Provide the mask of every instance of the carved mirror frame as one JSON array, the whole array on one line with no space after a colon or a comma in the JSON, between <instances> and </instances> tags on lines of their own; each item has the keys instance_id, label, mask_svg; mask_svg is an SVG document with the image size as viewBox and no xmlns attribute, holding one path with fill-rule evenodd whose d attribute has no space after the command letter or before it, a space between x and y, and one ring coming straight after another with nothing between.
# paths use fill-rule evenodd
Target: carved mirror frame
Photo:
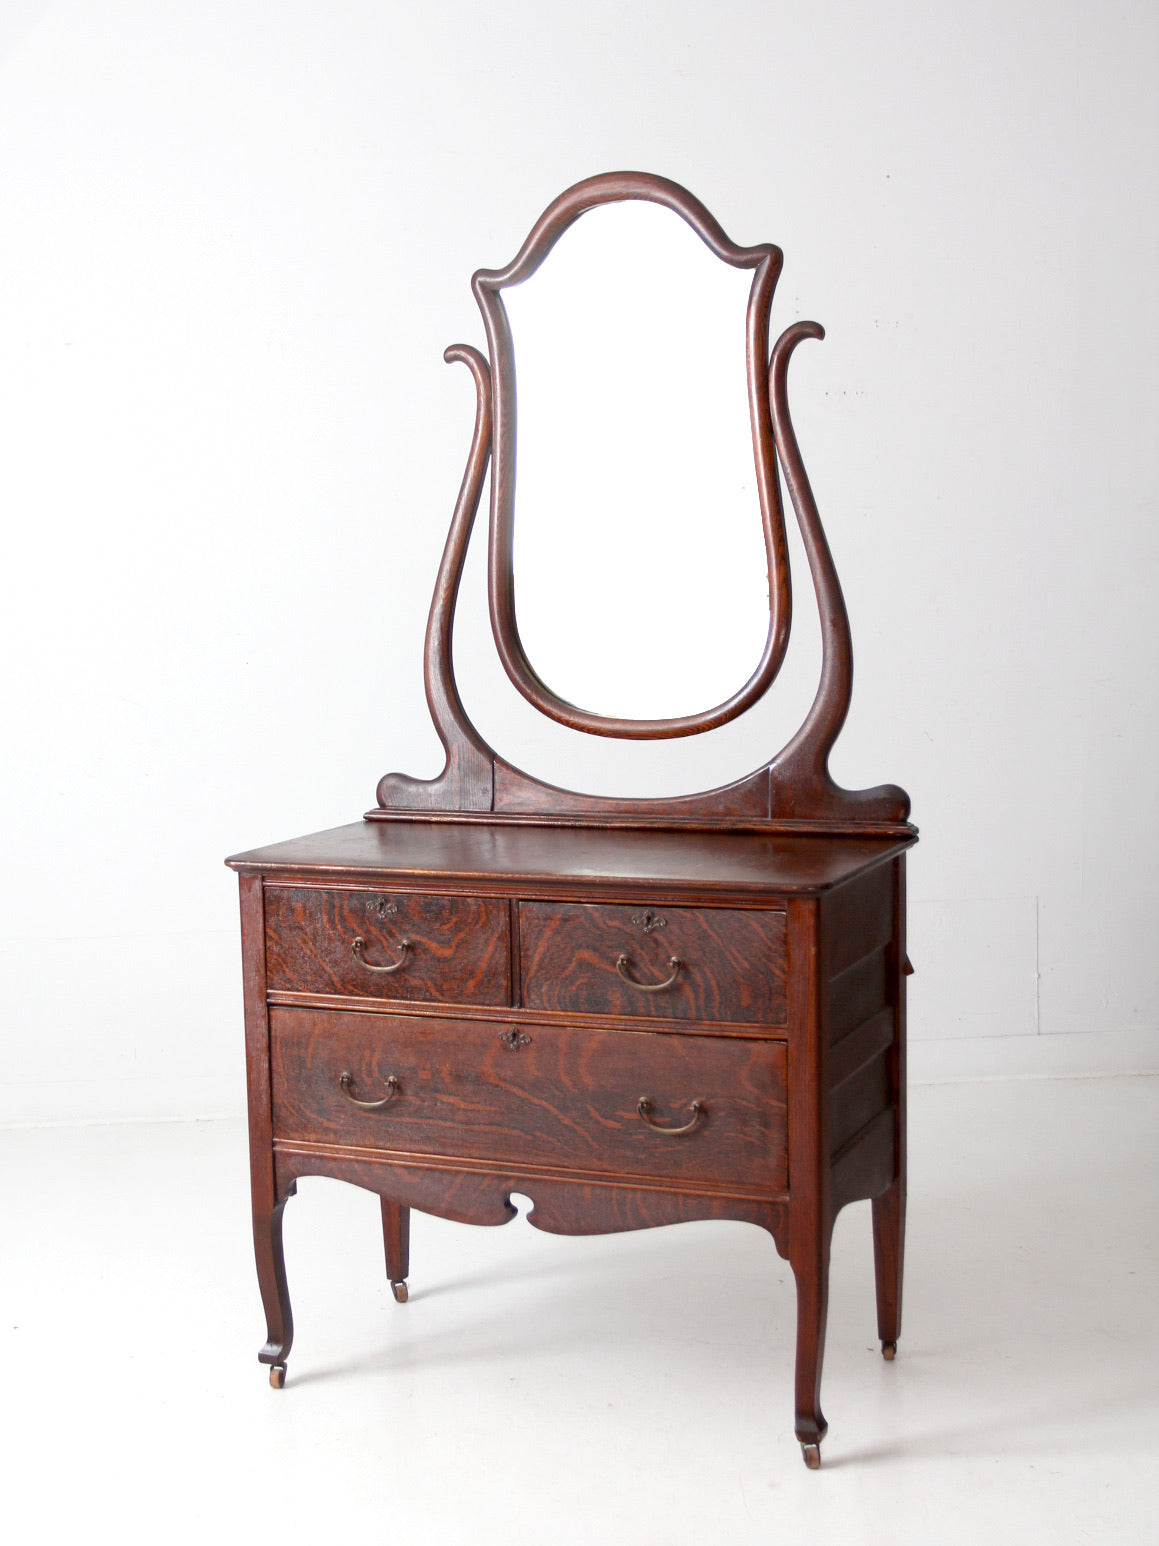
<instances>
[{"instance_id":1,"label":"carved mirror frame","mask_svg":"<svg viewBox=\"0 0 1159 1546\"><path fill-rule=\"evenodd\" d=\"M624 175L592 179L564 192L541 216L514 260L504 270L478 270L471 283L486 329L492 371L494 427L487 593L497 650L512 683L537 710L572 729L622 739L663 739L698 734L728 722L758 701L775 680L787 649L791 622L790 567L769 410L768 342L771 302L784 257L771 243L745 249L732 243L705 207L678 185L659 178ZM662 204L683 218L716 257L734 268L754 270L746 312L746 375L756 481L768 573L769 625L760 660L747 682L724 702L702 713L656 720L613 717L588 712L560 698L542 681L525 654L516 617L513 568L517 415L515 358L510 323L501 292L533 276L561 237L584 213L605 204L632 200Z\"/></svg>"},{"instance_id":2,"label":"carved mirror frame","mask_svg":"<svg viewBox=\"0 0 1159 1546\"><path fill-rule=\"evenodd\" d=\"M791 354L802 340L825 336L818 323L795 322L769 347L771 303L783 256L774 244L738 247L697 199L673 181L636 171L587 178L551 203L506 268L476 271L471 283L485 326L490 359L471 345L452 345L443 357L470 367L477 390L476 422L467 464L438 573L425 639L424 672L428 705L447 758L442 773L430 781L391 772L380 781L370 820L426 819L574 823L621 826L910 833L908 795L893 784L853 793L836 786L828 771L828 757L848 713L852 684L852 645L843 595L788 413L787 374ZM621 719L590 713L560 698L539 678L522 647L515 610L513 567L516 420L515 349L501 291L532 276L567 229L589 209L628 199L664 205L685 220L719 260L753 272L746 317L746 368L753 453L769 580L769 627L761 659L747 682L730 698L699 714L656 720ZM774 683L788 647L792 608L790 572L780 480L783 475L799 526L820 614L822 647L821 679L811 709L790 743L754 772L716 789L679 797L623 799L568 791L538 780L504 760L483 740L466 713L453 675L453 621L466 554L489 465L492 469L487 595L496 649L515 688L540 712L575 730L620 739L663 739L699 734L724 724L758 702Z\"/></svg>"}]
</instances>

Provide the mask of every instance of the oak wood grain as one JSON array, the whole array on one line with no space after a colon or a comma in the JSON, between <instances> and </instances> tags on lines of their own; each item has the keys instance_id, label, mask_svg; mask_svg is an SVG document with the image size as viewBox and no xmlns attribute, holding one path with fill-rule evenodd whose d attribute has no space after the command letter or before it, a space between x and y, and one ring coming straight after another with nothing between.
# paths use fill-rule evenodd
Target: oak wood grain
<instances>
[{"instance_id":1,"label":"oak wood grain","mask_svg":"<svg viewBox=\"0 0 1159 1546\"><path fill-rule=\"evenodd\" d=\"M332 1009L384 1015L435 1015L440 1017L495 1021L500 1028L524 1020L574 1027L578 1018L576 1013L538 1008L531 1010L514 1006L462 1005L431 1001L427 1002L377 1001L354 995L334 995L271 990L266 996L270 1006ZM707 1020L665 1018L656 1014L631 1018L632 1029L655 1031L674 1036L725 1034L732 1037L785 1040L788 1027L732 1022L724 1024ZM588 1029L618 1030L624 1028L625 1016L584 1013L582 1023Z\"/></svg>"},{"instance_id":2,"label":"oak wood grain","mask_svg":"<svg viewBox=\"0 0 1159 1546\"><path fill-rule=\"evenodd\" d=\"M785 914L780 911L678 908L657 902L651 907L574 904L522 903L520 910L523 994L526 1007L586 1013L681 1018L778 1026L785 1022ZM649 986L675 976L670 988L649 992Z\"/></svg>"},{"instance_id":3,"label":"oak wood grain","mask_svg":"<svg viewBox=\"0 0 1159 1546\"><path fill-rule=\"evenodd\" d=\"M500 899L416 893L392 889L362 890L272 886L266 889L267 970L270 990L346 994L391 1000L424 1000L501 1005L509 1002L509 912ZM387 973L373 969L398 962L398 970ZM356 952L355 940L365 942Z\"/></svg>"},{"instance_id":4,"label":"oak wood grain","mask_svg":"<svg viewBox=\"0 0 1159 1546\"><path fill-rule=\"evenodd\" d=\"M275 1139L320 1141L411 1153L453 1156L676 1180L742 1181L775 1197L787 1189L784 1044L727 1038L668 1037L640 1032L591 1032L544 1026L519 1027L513 1044L490 1024L275 1008L270 1013L273 1122ZM672 1127L686 1122L692 1101L704 1102L705 1112L695 1130L679 1137L655 1131L637 1113L640 1097L651 1100L655 1122ZM398 1092L381 1110L364 1110L353 1101L384 1099L393 1078ZM351 1075L346 1094L339 1083L341 1074Z\"/></svg>"},{"instance_id":5,"label":"oak wood grain","mask_svg":"<svg viewBox=\"0 0 1159 1546\"><path fill-rule=\"evenodd\" d=\"M403 1288L412 1206L475 1223L507 1222L515 1190L534 1199L530 1221L541 1229L584 1234L707 1218L744 1219L769 1230L797 1281L796 1433L813 1468L826 1427L820 1404L832 1220L846 1202L871 1198L879 1336L891 1358L900 1326L906 1179L905 851L917 838L901 788L840 790L829 773L830 753L848 712L853 678L852 640L841 586L788 410L788 363L800 342L824 335L817 323L794 321L769 349L771 300L781 254L772 244L739 249L688 191L650 174L620 171L578 183L547 208L508 267L473 276L490 356L461 344L445 357L468 364L476 382L476 426L429 613L424 665L428 704L447 759L435 780L388 774L366 821L233 856L241 877L254 1247L269 1336L261 1355L280 1388L293 1332L282 1251L282 1211L300 1175L331 1175L379 1193L388 1276ZM516 362L502 291L533 273L571 222L595 206L624 199L658 202L685 220L722 261L754 271L745 330L750 425L769 586L769 633L757 672L727 701L679 721L619 722L563 704L539 679L523 651L514 608ZM515 686L542 713L583 730L633 739L692 734L738 714L772 683L785 652L792 607L781 482L792 500L821 621L821 670L816 695L801 727L782 750L727 786L670 799L587 795L535 779L496 753L471 722L454 681L454 618L467 548L490 466L488 591L496 649Z\"/></svg>"}]
</instances>

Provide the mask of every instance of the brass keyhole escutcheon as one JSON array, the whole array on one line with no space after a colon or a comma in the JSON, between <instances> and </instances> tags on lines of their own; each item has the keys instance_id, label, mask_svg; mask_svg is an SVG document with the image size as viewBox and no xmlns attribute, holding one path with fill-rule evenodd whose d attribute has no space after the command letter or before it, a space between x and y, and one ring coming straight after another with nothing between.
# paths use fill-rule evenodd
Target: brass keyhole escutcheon
<instances>
[{"instance_id":1,"label":"brass keyhole escutcheon","mask_svg":"<svg viewBox=\"0 0 1159 1546\"><path fill-rule=\"evenodd\" d=\"M641 912L632 915L632 923L641 928L645 934L666 927L667 922L666 918L650 909L646 909Z\"/></svg>"}]
</instances>

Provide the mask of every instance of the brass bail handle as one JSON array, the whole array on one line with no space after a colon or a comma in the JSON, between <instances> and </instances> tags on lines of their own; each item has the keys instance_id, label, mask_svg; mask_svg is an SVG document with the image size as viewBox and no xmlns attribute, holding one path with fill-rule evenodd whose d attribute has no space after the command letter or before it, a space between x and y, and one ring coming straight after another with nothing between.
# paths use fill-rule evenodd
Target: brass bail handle
<instances>
[{"instance_id":1,"label":"brass bail handle","mask_svg":"<svg viewBox=\"0 0 1159 1546\"><path fill-rule=\"evenodd\" d=\"M378 965L366 960L363 953L366 947L366 940L359 934L353 939L350 948L356 960L367 970L381 974L390 974L399 971L404 965L411 948L409 940L401 940L398 947L399 955L395 962L385 965Z\"/></svg>"},{"instance_id":2,"label":"brass bail handle","mask_svg":"<svg viewBox=\"0 0 1159 1546\"><path fill-rule=\"evenodd\" d=\"M700 1100L693 1100L688 1108L692 1115L690 1120L680 1127L665 1126L656 1122L652 1114L654 1109L651 1099L642 1095L637 1102L637 1112L646 1125L656 1133L671 1136L678 1136L693 1132L707 1112L706 1104Z\"/></svg>"},{"instance_id":3,"label":"brass bail handle","mask_svg":"<svg viewBox=\"0 0 1159 1546\"><path fill-rule=\"evenodd\" d=\"M616 962L616 969L619 975L628 985L641 992L652 993L664 991L675 984L684 964L680 958L674 955L669 957L668 964L670 975L661 982L651 984L640 982L631 975L629 970L631 963L628 954L621 953Z\"/></svg>"},{"instance_id":4,"label":"brass bail handle","mask_svg":"<svg viewBox=\"0 0 1159 1546\"><path fill-rule=\"evenodd\" d=\"M363 1110L374 1111L384 1109L401 1091L401 1084L396 1076L389 1076L386 1080L387 1093L383 1098L376 1100L364 1100L351 1093L354 1082L352 1074L348 1071L343 1071L338 1078L338 1085L346 1099Z\"/></svg>"}]
</instances>

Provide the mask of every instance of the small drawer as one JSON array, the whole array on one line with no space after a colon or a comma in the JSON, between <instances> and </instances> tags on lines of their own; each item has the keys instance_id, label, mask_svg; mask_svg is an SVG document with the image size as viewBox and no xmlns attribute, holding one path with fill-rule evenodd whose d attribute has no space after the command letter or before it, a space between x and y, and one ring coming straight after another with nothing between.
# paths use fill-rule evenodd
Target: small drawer
<instances>
[{"instance_id":1,"label":"small drawer","mask_svg":"<svg viewBox=\"0 0 1159 1546\"><path fill-rule=\"evenodd\" d=\"M523 1002L527 1008L618 1016L646 1016L780 1026L786 1021L786 929L783 911L538 903L519 904Z\"/></svg>"},{"instance_id":2,"label":"small drawer","mask_svg":"<svg viewBox=\"0 0 1159 1546\"><path fill-rule=\"evenodd\" d=\"M506 900L407 893L285 887L266 888L265 911L268 986L271 990L367 997L379 999L502 1005L509 1002L509 910Z\"/></svg>"},{"instance_id":3,"label":"small drawer","mask_svg":"<svg viewBox=\"0 0 1159 1546\"><path fill-rule=\"evenodd\" d=\"M397 1153L626 1176L739 1185L763 1195L783 1195L787 1188L785 1043L755 1039L580 1029L523 1022L519 1025L275 1007L270 1016L273 1132L276 1142L321 1142Z\"/></svg>"}]
</instances>

